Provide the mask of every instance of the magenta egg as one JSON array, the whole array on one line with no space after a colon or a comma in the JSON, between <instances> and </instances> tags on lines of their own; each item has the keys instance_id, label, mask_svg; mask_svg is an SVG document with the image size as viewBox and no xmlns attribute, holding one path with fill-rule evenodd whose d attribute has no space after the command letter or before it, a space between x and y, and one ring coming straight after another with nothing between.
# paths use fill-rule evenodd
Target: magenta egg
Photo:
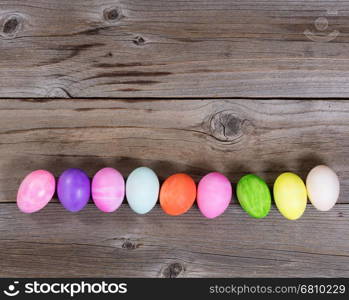
<instances>
[{"instance_id":1,"label":"magenta egg","mask_svg":"<svg viewBox=\"0 0 349 300\"><path fill-rule=\"evenodd\" d=\"M197 200L198 206L201 212L205 217L210 218L214 218L222 214L227 208L231 200L232 196L232 187L230 182L223 174L216 172L212 172L203 177L200 181L198 185L197 196Z\"/></svg>"},{"instance_id":2,"label":"magenta egg","mask_svg":"<svg viewBox=\"0 0 349 300\"><path fill-rule=\"evenodd\" d=\"M55 190L55 179L53 175L49 172L45 170L36 170L27 175L21 183L17 195L17 205L20 210L25 213L33 213L38 211L45 207L52 198L54 194Z\"/></svg>"},{"instance_id":3,"label":"magenta egg","mask_svg":"<svg viewBox=\"0 0 349 300\"><path fill-rule=\"evenodd\" d=\"M122 202L124 198L125 194L125 182L123 177L120 172L112 168L103 168L96 173L93 178L92 183L92 197L95 204L101 211L106 212L112 212L118 209Z\"/></svg>"}]
</instances>

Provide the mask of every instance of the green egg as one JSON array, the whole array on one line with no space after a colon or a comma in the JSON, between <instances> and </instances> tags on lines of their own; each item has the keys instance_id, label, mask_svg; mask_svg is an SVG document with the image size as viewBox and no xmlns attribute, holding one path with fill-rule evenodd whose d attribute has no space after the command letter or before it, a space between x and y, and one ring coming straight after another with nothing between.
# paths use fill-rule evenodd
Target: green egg
<instances>
[{"instance_id":1,"label":"green egg","mask_svg":"<svg viewBox=\"0 0 349 300\"><path fill-rule=\"evenodd\" d=\"M239 181L237 185L237 197L239 202L242 207L251 217L258 218L263 218L268 215L271 205L271 196L270 191L267 185L264 180L257 176L253 174L249 174L242 177Z\"/></svg>"}]
</instances>

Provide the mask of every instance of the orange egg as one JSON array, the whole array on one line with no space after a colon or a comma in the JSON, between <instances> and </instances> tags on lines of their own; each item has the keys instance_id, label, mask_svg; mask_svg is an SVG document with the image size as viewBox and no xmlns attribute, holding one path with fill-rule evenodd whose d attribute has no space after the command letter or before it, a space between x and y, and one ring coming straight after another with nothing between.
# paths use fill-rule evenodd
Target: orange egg
<instances>
[{"instance_id":1,"label":"orange egg","mask_svg":"<svg viewBox=\"0 0 349 300\"><path fill-rule=\"evenodd\" d=\"M195 200L196 196L196 185L193 179L189 175L180 173L181 174L175 174L167 178L164 182L161 188L160 193L160 204L162 208L167 214L172 215L180 215L188 211L192 206Z\"/></svg>"}]
</instances>

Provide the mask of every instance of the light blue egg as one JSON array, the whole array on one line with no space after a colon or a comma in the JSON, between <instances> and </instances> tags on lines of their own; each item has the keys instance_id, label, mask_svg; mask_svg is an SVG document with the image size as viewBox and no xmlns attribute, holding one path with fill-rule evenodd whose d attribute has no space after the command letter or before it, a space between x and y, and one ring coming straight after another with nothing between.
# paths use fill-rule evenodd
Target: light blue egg
<instances>
[{"instance_id":1,"label":"light blue egg","mask_svg":"<svg viewBox=\"0 0 349 300\"><path fill-rule=\"evenodd\" d=\"M139 167L131 172L127 179L126 184L126 194L127 200L130 206L136 213L140 214L144 214L149 212L155 205L158 199L159 191L159 181L157 176L153 170L149 168L145 167Z\"/></svg>"}]
</instances>

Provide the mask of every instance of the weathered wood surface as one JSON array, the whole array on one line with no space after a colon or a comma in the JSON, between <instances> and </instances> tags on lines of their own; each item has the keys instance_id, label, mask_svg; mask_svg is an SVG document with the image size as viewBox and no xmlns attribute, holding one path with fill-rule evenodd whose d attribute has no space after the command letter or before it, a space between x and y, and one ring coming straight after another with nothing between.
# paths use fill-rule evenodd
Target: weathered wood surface
<instances>
[{"instance_id":1,"label":"weathered wood surface","mask_svg":"<svg viewBox=\"0 0 349 300\"><path fill-rule=\"evenodd\" d=\"M60 0L0 1L0 127L0 276L105 276L198 277L349 276L349 120L349 101L334 100L349 97L349 1L286 1L201 0L197 1L157 0ZM51 203L42 211L33 215L20 214L14 202L19 183L28 172L40 168L48 169L57 176L68 167L84 168L91 177L100 167L111 166L120 170L125 177L137 166L145 165L154 169L162 180L175 172L187 172L197 180L207 172L215 170L225 173L234 184L243 174L254 172L265 178L270 186L280 172L293 171L304 177L312 167L322 162L337 170L341 183L340 201L332 211L321 214L309 205L303 218L295 222L286 221L274 208L265 220L250 219L235 202L222 217L215 220L205 220L195 207L183 216L174 218L165 215L158 206L147 216L137 216L125 203L118 212L107 215L98 211L91 202L81 213L69 214L57 203ZM307 98L325 99L317 101L303 100ZM184 102L177 99L199 98ZM76 98L55 100L49 98Z\"/></svg>"},{"instance_id":2,"label":"weathered wood surface","mask_svg":"<svg viewBox=\"0 0 349 300\"><path fill-rule=\"evenodd\" d=\"M208 220L203 218L197 208L192 208L187 214L177 217L166 216L158 206L147 215L139 216L132 212L128 206L124 205L116 213L106 214L99 212L92 204L82 211L75 214L67 212L58 203L49 205L42 211L34 215L24 215L19 212L14 203L1 203L0 208L0 276L52 276L73 277L78 276L125 277L130 276L159 277L228 277L232 276L259 277L308 277L312 276L327 277L349 276L349 240L348 236L349 216L349 204L339 204L329 212L319 212L309 205L303 217L297 221L287 221L273 208L269 216L262 220L251 219L238 205L232 205L224 215L214 220Z\"/></svg>"},{"instance_id":3,"label":"weathered wood surface","mask_svg":"<svg viewBox=\"0 0 349 300\"><path fill-rule=\"evenodd\" d=\"M216 97L349 97L349 37L349 1L273 0L269 1L219 0L182 1L178 0L38 0L29 1L18 0L0 0L0 97Z\"/></svg>"},{"instance_id":4,"label":"weathered wood surface","mask_svg":"<svg viewBox=\"0 0 349 300\"><path fill-rule=\"evenodd\" d=\"M349 203L349 101L338 101L226 100L190 100L184 102L180 100L129 101L117 100L47 100L37 101L9 99L0 101L0 201L5 202L14 201L18 185L25 175L33 170L41 168L48 169L57 176L66 168L77 167L84 169L92 177L97 170L105 166L111 166L120 170L125 177L137 166L145 165L154 169L162 180L175 172L187 172L197 180L208 172L215 170L225 173L235 184L243 174L254 172L265 178L270 185L279 174L285 171L294 171L304 178L311 168L318 164L327 164L337 171L341 181L342 193L339 201Z\"/></svg>"},{"instance_id":5,"label":"weathered wood surface","mask_svg":"<svg viewBox=\"0 0 349 300\"><path fill-rule=\"evenodd\" d=\"M289 276L349 276L349 238L347 233L349 224L349 174L348 170L349 128L349 101L221 100L162 100L147 101L103 100L4 100L0 101L0 202L0 218L0 276L152 276L170 277ZM120 170L126 177L133 168L142 165L153 167L162 179L176 172L187 172L197 180L207 172L214 170L223 172L235 183L245 173L254 172L264 177L270 185L281 172L291 170L304 177L311 168L320 163L329 164L339 173L342 191L339 202L333 210L325 213L317 211L309 205L304 216L296 222L287 221L274 208L265 220L252 220L235 202L222 217L215 220L205 220L195 206L185 216L175 217L166 216L158 205L149 215L139 216L132 212L126 203L117 212L107 215L100 212L92 204L77 214L68 213L57 203L50 204L42 211L33 215L20 214L14 203L19 182L28 172L40 168L48 169L57 176L67 167L79 167L85 169L91 177L100 167L111 166Z\"/></svg>"}]
</instances>

